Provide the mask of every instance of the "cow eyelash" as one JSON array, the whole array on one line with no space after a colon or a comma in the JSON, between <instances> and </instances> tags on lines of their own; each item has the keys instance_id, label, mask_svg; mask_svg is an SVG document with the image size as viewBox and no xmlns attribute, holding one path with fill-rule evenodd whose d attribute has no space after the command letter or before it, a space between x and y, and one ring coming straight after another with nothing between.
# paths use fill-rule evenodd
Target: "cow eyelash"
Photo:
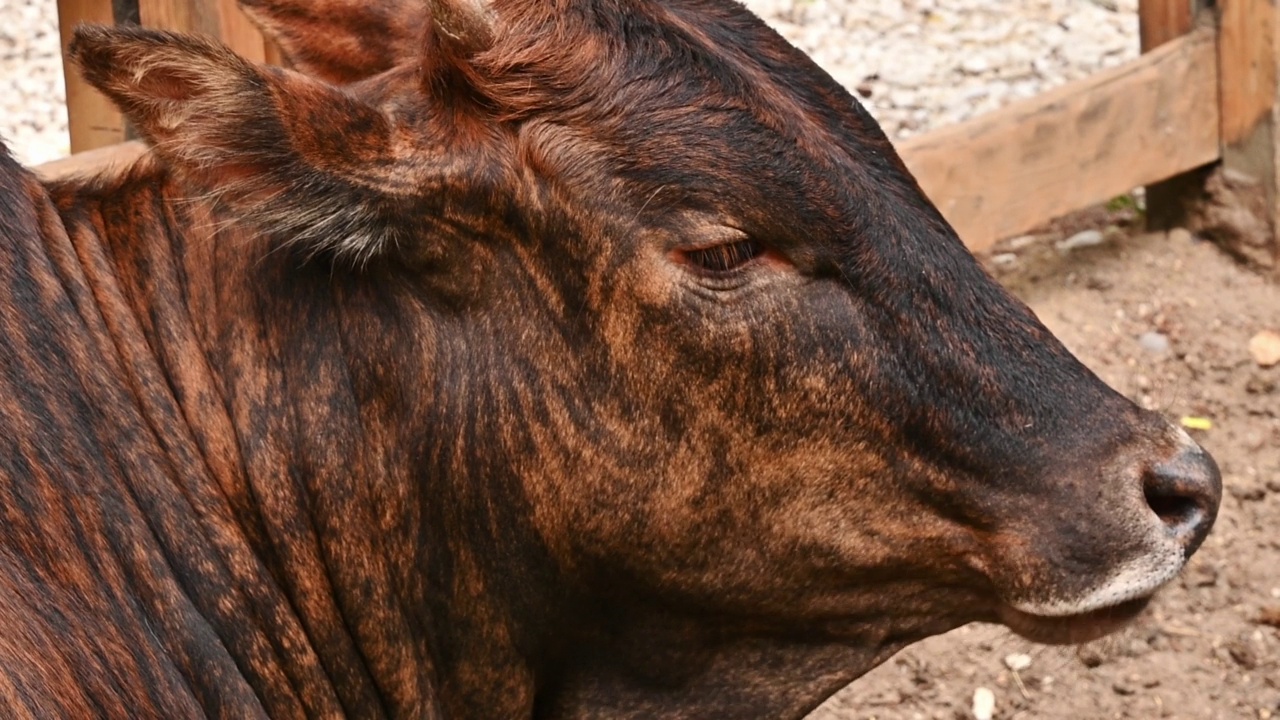
<instances>
[{"instance_id":1,"label":"cow eyelash","mask_svg":"<svg viewBox=\"0 0 1280 720\"><path fill-rule=\"evenodd\" d=\"M733 242L720 244L708 247L683 251L683 255L688 262L704 272L714 275L721 275L733 272L762 255L766 248L757 240L747 238Z\"/></svg>"}]
</instances>

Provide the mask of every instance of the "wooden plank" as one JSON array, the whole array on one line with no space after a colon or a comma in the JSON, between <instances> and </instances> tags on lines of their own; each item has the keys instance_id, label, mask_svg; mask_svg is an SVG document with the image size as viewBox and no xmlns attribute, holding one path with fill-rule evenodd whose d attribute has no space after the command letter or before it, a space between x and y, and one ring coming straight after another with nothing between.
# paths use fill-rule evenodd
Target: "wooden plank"
<instances>
[{"instance_id":1,"label":"wooden plank","mask_svg":"<svg viewBox=\"0 0 1280 720\"><path fill-rule=\"evenodd\" d=\"M1163 47L1126 65L1062 87L979 118L906 141L898 149L924 189L973 250L985 249L1000 239L1028 231L1050 219L1217 160L1220 156L1218 116L1211 100L1217 93L1217 55L1213 30L1205 28L1166 43Z\"/></svg>"},{"instance_id":2,"label":"wooden plank","mask_svg":"<svg viewBox=\"0 0 1280 720\"><path fill-rule=\"evenodd\" d=\"M1277 9L1271 0L1224 0L1222 4L1220 41L1222 138L1227 145L1238 145L1247 140L1260 128L1271 125L1277 97L1276 48Z\"/></svg>"},{"instance_id":3,"label":"wooden plank","mask_svg":"<svg viewBox=\"0 0 1280 720\"><path fill-rule=\"evenodd\" d=\"M1204 195L1208 169L1201 168L1146 187L1147 224L1149 229L1167 231L1177 227L1186 227ZM1141 52L1148 53L1170 41L1190 33L1196 26L1198 20L1211 18L1212 12L1207 12L1209 0L1139 0L1139 19Z\"/></svg>"},{"instance_id":4,"label":"wooden plank","mask_svg":"<svg viewBox=\"0 0 1280 720\"><path fill-rule=\"evenodd\" d=\"M1193 29L1195 16L1198 9L1196 0L1139 0L1139 21L1141 50L1145 53L1188 33Z\"/></svg>"},{"instance_id":5,"label":"wooden plank","mask_svg":"<svg viewBox=\"0 0 1280 720\"><path fill-rule=\"evenodd\" d=\"M239 8L234 0L138 0L140 21L143 25L185 32L206 34L220 39L241 55L254 62L263 62L266 56L264 39L257 29Z\"/></svg>"},{"instance_id":6,"label":"wooden plank","mask_svg":"<svg viewBox=\"0 0 1280 720\"><path fill-rule=\"evenodd\" d=\"M219 24L216 4L208 0L138 0L140 23L145 26L182 32L191 32L219 36Z\"/></svg>"},{"instance_id":7,"label":"wooden plank","mask_svg":"<svg viewBox=\"0 0 1280 720\"><path fill-rule=\"evenodd\" d=\"M1220 76L1220 108L1224 167L1252 198L1244 203L1259 212L1268 237L1242 239L1245 246L1235 248L1250 255L1256 260L1280 269L1280 183L1280 92L1277 87L1277 69L1280 64L1280 10L1272 0L1221 0L1220 5L1219 56Z\"/></svg>"},{"instance_id":8,"label":"wooden plank","mask_svg":"<svg viewBox=\"0 0 1280 720\"><path fill-rule=\"evenodd\" d=\"M71 152L76 153L122 142L126 139L126 125L122 115L111 103L83 80L74 64L68 60L67 52L75 26L82 22L112 23L112 4L99 0L58 0L57 4L63 56Z\"/></svg>"},{"instance_id":9,"label":"wooden plank","mask_svg":"<svg viewBox=\"0 0 1280 720\"><path fill-rule=\"evenodd\" d=\"M255 63L261 63L267 61L266 44L263 36L257 28L241 10L235 0L217 0L221 33L221 39L240 55Z\"/></svg>"},{"instance_id":10,"label":"wooden plank","mask_svg":"<svg viewBox=\"0 0 1280 720\"><path fill-rule=\"evenodd\" d=\"M142 141L131 141L90 150L37 166L32 170L44 180L58 180L76 176L90 176L115 167L123 167L142 156L147 150L147 146Z\"/></svg>"}]
</instances>

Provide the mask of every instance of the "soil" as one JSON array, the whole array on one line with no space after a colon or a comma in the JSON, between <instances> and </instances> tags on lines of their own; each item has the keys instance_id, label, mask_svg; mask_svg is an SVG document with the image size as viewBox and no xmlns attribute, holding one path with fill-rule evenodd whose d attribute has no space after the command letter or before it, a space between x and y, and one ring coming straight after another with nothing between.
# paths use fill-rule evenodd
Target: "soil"
<instances>
[{"instance_id":1,"label":"soil","mask_svg":"<svg viewBox=\"0 0 1280 720\"><path fill-rule=\"evenodd\" d=\"M1215 530L1179 580L1163 591L1142 618L1121 633L1079 648L1037 646L996 626L972 625L910 647L830 700L809 720L905 720L973 718L974 690L987 687L996 697L996 720L1127 718L1252 719L1280 718L1280 365L1265 370L1250 358L1249 339L1264 329L1280 330L1280 284L1238 265L1212 245L1179 230L1167 234L1134 234L1110 225L1101 244L1063 252L1056 243L1080 228L1062 227L1007 243L984 259L993 274L1027 302L1066 345L1107 382L1142 405L1164 412L1177 423L1188 417L1209 419L1211 429L1191 432L1216 458L1224 478L1224 499ZM1158 333L1169 341L1162 352L1159 339L1146 333Z\"/></svg>"}]
</instances>

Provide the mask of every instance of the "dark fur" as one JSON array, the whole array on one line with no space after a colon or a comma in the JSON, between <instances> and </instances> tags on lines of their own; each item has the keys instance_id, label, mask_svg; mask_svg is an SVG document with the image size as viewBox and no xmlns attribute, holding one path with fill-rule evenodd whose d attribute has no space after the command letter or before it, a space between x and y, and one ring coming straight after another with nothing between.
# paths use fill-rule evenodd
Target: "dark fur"
<instances>
[{"instance_id":1,"label":"dark fur","mask_svg":"<svg viewBox=\"0 0 1280 720\"><path fill-rule=\"evenodd\" d=\"M498 0L493 35L438 32L382 5L251 3L303 68L336 83L247 64L213 43L139 29L81 29L73 49L88 78L123 107L157 152L124 172L45 185L0 155L0 703L10 717L139 717L796 718L907 643L975 620L1002 620L1002 602L1081 591L1127 557L1152 473L1174 453L1165 424L1107 389L977 265L915 184L874 122L828 77L735 3L717 0ZM757 237L771 252L730 279L708 279L679 259L728 232ZM1180 470L1192 501L1216 510L1216 471L1207 460ZM325 46L315 24L328 18L351 34ZM1088 627L1020 627L1060 641ZM386 52L354 52L386 29ZM404 54L420 36L423 56Z\"/></svg>"}]
</instances>

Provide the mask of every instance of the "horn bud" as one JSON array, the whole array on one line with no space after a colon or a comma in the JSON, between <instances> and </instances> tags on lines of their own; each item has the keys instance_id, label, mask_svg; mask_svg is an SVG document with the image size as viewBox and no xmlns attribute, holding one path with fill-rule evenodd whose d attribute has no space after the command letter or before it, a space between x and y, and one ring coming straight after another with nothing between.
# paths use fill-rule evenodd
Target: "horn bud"
<instances>
[{"instance_id":1,"label":"horn bud","mask_svg":"<svg viewBox=\"0 0 1280 720\"><path fill-rule=\"evenodd\" d=\"M497 17L491 0L431 0L432 21L440 41L464 58L483 51L492 46L495 38L495 26Z\"/></svg>"}]
</instances>

